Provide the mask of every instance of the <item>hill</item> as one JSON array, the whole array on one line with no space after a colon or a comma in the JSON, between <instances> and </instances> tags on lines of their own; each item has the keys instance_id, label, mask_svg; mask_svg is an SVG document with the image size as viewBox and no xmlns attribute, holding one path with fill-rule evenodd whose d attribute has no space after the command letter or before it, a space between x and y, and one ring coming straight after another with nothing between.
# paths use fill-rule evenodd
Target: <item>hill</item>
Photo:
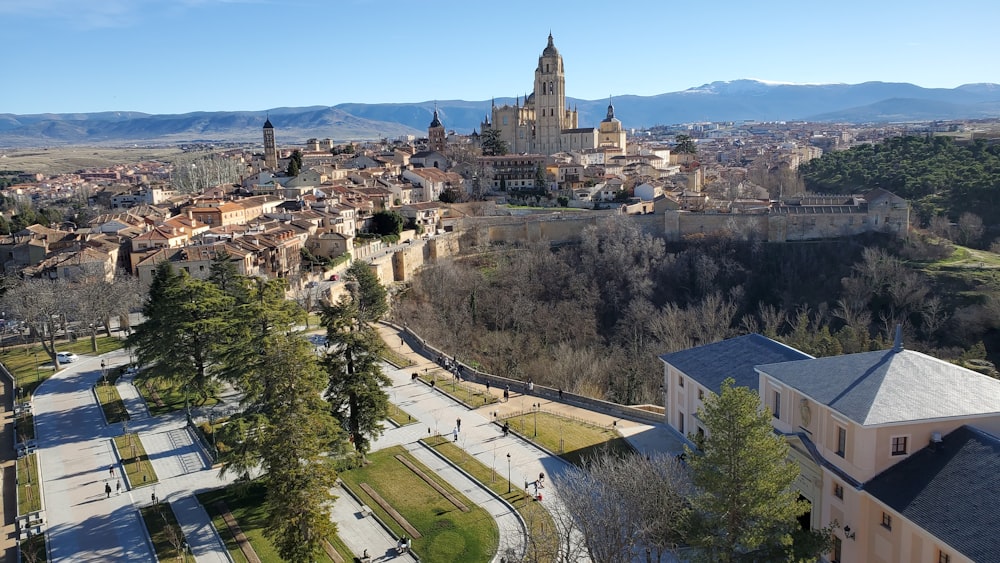
<instances>
[{"instance_id":1,"label":"hill","mask_svg":"<svg viewBox=\"0 0 1000 563\"><path fill-rule=\"evenodd\" d=\"M257 142L261 140L260 128L267 114L272 119L279 143L298 144L311 137L351 140L424 134L436 107L446 127L465 134L479 128L492 103L516 103L517 97L478 101L454 100L380 104L346 103L331 107L277 108L266 111L200 112L175 115L154 115L132 112L21 115L0 114L0 147L72 144L172 143L211 140L216 141ZM906 83L869 82L860 84L782 84L752 80L716 81L682 91L649 96L624 95L613 98L617 115L629 129L699 121L823 121L856 122L915 121L993 118L1000 114L1000 84L968 84L951 89L925 88ZM578 108L581 126L596 126L606 115L608 100L585 100L568 98L568 104Z\"/></svg>"}]
</instances>

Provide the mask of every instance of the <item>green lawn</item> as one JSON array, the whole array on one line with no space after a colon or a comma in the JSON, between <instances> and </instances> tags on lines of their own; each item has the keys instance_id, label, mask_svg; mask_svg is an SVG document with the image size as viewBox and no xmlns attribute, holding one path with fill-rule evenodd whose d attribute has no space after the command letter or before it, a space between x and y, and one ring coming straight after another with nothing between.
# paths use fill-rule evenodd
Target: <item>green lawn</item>
<instances>
[{"instance_id":1,"label":"green lawn","mask_svg":"<svg viewBox=\"0 0 1000 563\"><path fill-rule=\"evenodd\" d=\"M515 508L529 526L529 533L532 538L541 538L549 542L538 550L539 554L544 553L550 555L539 559L540 563L554 560L559 547L557 539L550 532L556 529L551 516L546 509L519 487L507 482L503 459L495 460L501 467L488 467L446 438L439 436L432 436L421 440L495 493L503 498Z\"/></svg>"},{"instance_id":2,"label":"green lawn","mask_svg":"<svg viewBox=\"0 0 1000 563\"><path fill-rule=\"evenodd\" d=\"M422 537L412 539L413 550L423 560L438 563L458 562L473 563L490 561L498 547L498 531L494 520L486 511L466 499L462 494L440 479L435 480L470 508L470 512L462 512L422 479L393 456L397 454L407 455L411 462L433 478L433 473L407 454L404 448L397 446L368 455L368 465L341 473L342 480L399 536L405 533L402 527L361 489L360 483L367 483L387 502L421 533Z\"/></svg>"},{"instance_id":3,"label":"green lawn","mask_svg":"<svg viewBox=\"0 0 1000 563\"><path fill-rule=\"evenodd\" d=\"M140 512L153 544L158 560L163 562L174 561L186 563L195 563L195 558L191 555L182 553L181 548L184 536L169 505L165 503L158 504L141 508Z\"/></svg>"},{"instance_id":4,"label":"green lawn","mask_svg":"<svg viewBox=\"0 0 1000 563\"><path fill-rule=\"evenodd\" d=\"M18 514L22 515L41 510L40 491L38 487L38 471L36 455L33 453L25 456L17 460L16 467L18 487Z\"/></svg>"},{"instance_id":5,"label":"green lawn","mask_svg":"<svg viewBox=\"0 0 1000 563\"><path fill-rule=\"evenodd\" d=\"M397 405L390 403L389 407L388 418L398 426L404 426L410 424L419 423L418 419L414 418Z\"/></svg>"},{"instance_id":6,"label":"green lawn","mask_svg":"<svg viewBox=\"0 0 1000 563\"><path fill-rule=\"evenodd\" d=\"M16 386L23 387L25 397L29 397L40 383L52 375L53 371L52 361L42 347L37 344L9 347L0 353L0 361L11 373L15 378ZM80 338L75 342L61 341L57 340L56 345L57 350L72 352L79 354L94 355L89 336L85 338ZM98 348L98 355L122 348L124 343L117 337L98 336L97 340Z\"/></svg>"},{"instance_id":7,"label":"green lawn","mask_svg":"<svg viewBox=\"0 0 1000 563\"><path fill-rule=\"evenodd\" d=\"M458 382L452 374L437 369L430 372L417 374L419 378L425 382L436 381L436 387L450 396L471 408L477 408L481 406L498 402L497 398L491 394L486 393L480 386L467 384Z\"/></svg>"},{"instance_id":8,"label":"green lawn","mask_svg":"<svg viewBox=\"0 0 1000 563\"><path fill-rule=\"evenodd\" d=\"M614 429L604 428L541 411L537 413L527 413L503 419L509 423L512 430L576 465L582 465L587 458L605 452L622 455L634 452L630 444Z\"/></svg>"},{"instance_id":9,"label":"green lawn","mask_svg":"<svg viewBox=\"0 0 1000 563\"><path fill-rule=\"evenodd\" d=\"M129 419L128 413L115 385L105 385L100 383L94 387L106 419L109 424L119 423Z\"/></svg>"},{"instance_id":10,"label":"green lawn","mask_svg":"<svg viewBox=\"0 0 1000 563\"><path fill-rule=\"evenodd\" d=\"M21 557L21 561L28 563L47 563L47 554L45 548L45 536L40 534L33 536L29 539L25 540L20 543Z\"/></svg>"},{"instance_id":11,"label":"green lawn","mask_svg":"<svg viewBox=\"0 0 1000 563\"><path fill-rule=\"evenodd\" d=\"M136 433L130 433L123 436L118 436L114 438L123 465L133 488L157 482L157 477L145 451L141 441Z\"/></svg>"},{"instance_id":12,"label":"green lawn","mask_svg":"<svg viewBox=\"0 0 1000 563\"><path fill-rule=\"evenodd\" d=\"M206 509L235 563L242 563L247 561L216 507L215 503L221 500L225 502L260 559L264 563L285 563L264 533L267 521L267 511L265 503L266 490L262 484L255 483L248 486L241 492L236 486L216 490L197 495L199 501ZM337 537L328 540L346 561L353 561L353 556ZM320 553L318 561L333 562L325 552Z\"/></svg>"},{"instance_id":13,"label":"green lawn","mask_svg":"<svg viewBox=\"0 0 1000 563\"><path fill-rule=\"evenodd\" d=\"M33 440L35 439L35 434L32 414L22 414L17 417L16 422L16 439L17 443Z\"/></svg>"},{"instance_id":14,"label":"green lawn","mask_svg":"<svg viewBox=\"0 0 1000 563\"><path fill-rule=\"evenodd\" d=\"M183 386L175 383L155 378L138 378L133 382L145 400L152 416L160 415L185 410L185 395ZM209 397L204 399L192 394L189 398L191 407L211 406L220 402L214 397Z\"/></svg>"}]
</instances>

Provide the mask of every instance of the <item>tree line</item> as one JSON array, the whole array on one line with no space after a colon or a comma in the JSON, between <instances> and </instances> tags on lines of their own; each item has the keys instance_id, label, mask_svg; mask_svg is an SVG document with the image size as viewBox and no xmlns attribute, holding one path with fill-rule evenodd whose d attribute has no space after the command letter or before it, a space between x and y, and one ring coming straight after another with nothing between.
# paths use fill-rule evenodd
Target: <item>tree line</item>
<instances>
[{"instance_id":1,"label":"tree line","mask_svg":"<svg viewBox=\"0 0 1000 563\"><path fill-rule=\"evenodd\" d=\"M935 282L909 264L909 254L933 252L933 246L917 237L907 243L878 235L809 243L771 244L725 236L701 237L674 243L644 232L626 217L614 217L583 231L578 245L553 249L545 245L484 248L482 253L436 264L421 271L392 314L443 349L458 351L459 359L493 373L627 404L658 402L661 371L658 355L755 331L817 356L866 351L887 347L897 324L902 324L908 347L955 359L978 345L997 324L998 303L994 297L947 291L931 292Z\"/></svg>"},{"instance_id":2,"label":"tree line","mask_svg":"<svg viewBox=\"0 0 1000 563\"><path fill-rule=\"evenodd\" d=\"M1000 225L1000 145L979 139L967 144L956 143L951 137L935 136L905 136L892 138L877 144L863 144L844 151L829 152L801 166L799 170L809 191L823 193L855 193L875 188L883 188L910 201L921 222L927 226L935 216L944 216L954 223L964 213L976 213L988 225Z\"/></svg>"},{"instance_id":3,"label":"tree line","mask_svg":"<svg viewBox=\"0 0 1000 563\"><path fill-rule=\"evenodd\" d=\"M233 448L220 471L237 475L239 481L259 480L266 486L267 520L266 533L286 561L309 561L322 551L322 541L336 532L329 513L338 468L348 467L366 454L388 411L388 397L383 389L389 382L377 361L382 343L369 323L385 314L386 293L366 264L356 261L347 272L350 294L337 303L324 304L321 309L327 344L318 352L297 328L305 322L306 312L294 302L286 299L286 280L241 276L226 255L213 259L208 280L197 279L165 262L157 267L142 309L145 320L129 338L144 375L171 382L189 393L187 399L212 396L224 382L239 390L241 401L238 410L219 431L219 439Z\"/></svg>"}]
</instances>

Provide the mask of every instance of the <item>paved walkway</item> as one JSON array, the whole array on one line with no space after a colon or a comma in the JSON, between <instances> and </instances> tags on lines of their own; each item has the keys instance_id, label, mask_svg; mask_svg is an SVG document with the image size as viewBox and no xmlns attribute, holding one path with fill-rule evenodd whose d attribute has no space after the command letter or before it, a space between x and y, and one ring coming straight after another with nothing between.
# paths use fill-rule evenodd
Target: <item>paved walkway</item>
<instances>
[{"instance_id":1,"label":"paved walkway","mask_svg":"<svg viewBox=\"0 0 1000 563\"><path fill-rule=\"evenodd\" d=\"M339 486L333 491L337 497L332 510L331 517L337 524L339 537L352 552L361 555L366 549L374 561L386 561L390 560L402 563L416 561L412 554L397 555L395 541L373 517L364 513L362 507L347 491Z\"/></svg>"}]
</instances>

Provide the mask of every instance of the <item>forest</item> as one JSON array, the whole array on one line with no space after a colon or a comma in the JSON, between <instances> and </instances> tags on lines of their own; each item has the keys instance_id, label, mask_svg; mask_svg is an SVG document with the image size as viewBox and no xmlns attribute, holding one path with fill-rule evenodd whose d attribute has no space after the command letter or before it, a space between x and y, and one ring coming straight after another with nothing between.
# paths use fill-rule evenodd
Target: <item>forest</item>
<instances>
[{"instance_id":1,"label":"forest","mask_svg":"<svg viewBox=\"0 0 1000 563\"><path fill-rule=\"evenodd\" d=\"M952 138L940 136L928 137L907 136L888 139L880 144L863 144L844 151L829 152L803 165L799 169L808 191L818 193L857 193L876 188L883 188L910 201L922 224L928 225L933 217L943 215L955 222L963 213L975 213L989 226L1000 225L1000 198L996 195L1000 187L1000 145L982 139L966 144L955 142Z\"/></svg>"},{"instance_id":2,"label":"forest","mask_svg":"<svg viewBox=\"0 0 1000 563\"><path fill-rule=\"evenodd\" d=\"M924 266L953 254L955 248L940 239L915 235L905 242L880 235L800 243L770 243L738 240L722 235L670 243L642 231L627 217L618 216L583 231L579 244L551 249L548 245L491 247L488 251L443 262L423 270L399 299L392 314L434 344L491 373L628 404L657 402L662 368L658 355L755 331L817 356L859 352L889 347L896 324L903 326L906 347L951 360L984 359L1000 324L1000 281L991 270L984 279L926 273Z\"/></svg>"}]
</instances>

